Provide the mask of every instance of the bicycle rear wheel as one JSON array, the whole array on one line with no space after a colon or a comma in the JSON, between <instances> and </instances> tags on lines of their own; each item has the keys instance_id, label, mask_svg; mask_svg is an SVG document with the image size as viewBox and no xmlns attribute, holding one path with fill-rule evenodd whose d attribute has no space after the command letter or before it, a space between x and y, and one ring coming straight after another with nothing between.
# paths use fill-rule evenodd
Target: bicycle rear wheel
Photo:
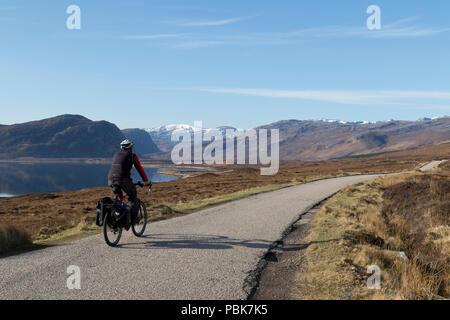
<instances>
[{"instance_id":1,"label":"bicycle rear wheel","mask_svg":"<svg viewBox=\"0 0 450 320\"><path fill-rule=\"evenodd\" d=\"M112 218L110 214L106 214L103 223L103 232L105 240L105 241L109 246L114 247L119 243L122 233L122 228L116 227L113 226L111 219Z\"/></svg>"},{"instance_id":2,"label":"bicycle rear wheel","mask_svg":"<svg viewBox=\"0 0 450 320\"><path fill-rule=\"evenodd\" d=\"M147 212L145 204L142 202L140 202L139 208L136 220L135 221L132 226L132 230L135 236L140 237L144 234L147 222Z\"/></svg>"}]
</instances>

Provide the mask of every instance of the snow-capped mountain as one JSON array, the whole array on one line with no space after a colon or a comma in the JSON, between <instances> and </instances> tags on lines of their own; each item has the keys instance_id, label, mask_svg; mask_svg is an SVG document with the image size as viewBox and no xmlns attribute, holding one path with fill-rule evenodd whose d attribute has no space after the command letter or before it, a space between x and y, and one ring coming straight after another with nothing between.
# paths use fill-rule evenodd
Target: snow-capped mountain
<instances>
[{"instance_id":1,"label":"snow-capped mountain","mask_svg":"<svg viewBox=\"0 0 450 320\"><path fill-rule=\"evenodd\" d=\"M324 119L314 120L288 120L280 121L260 127L266 129L278 129L280 133L280 159L287 160L320 160L374 153L386 152L442 143L450 142L450 117L438 117L434 118L428 118L416 121L392 120L372 122L345 122L337 120L328 120Z\"/></svg>"},{"instance_id":2,"label":"snow-capped mountain","mask_svg":"<svg viewBox=\"0 0 450 320\"><path fill-rule=\"evenodd\" d=\"M215 128L201 128L186 124L170 124L144 129L144 130L148 132L152 138L154 140L158 141L171 142L171 137L172 133L182 132L187 131L192 134L201 130L203 131L203 134L207 133L214 129L219 130L222 135L226 136L226 130L241 130L230 126L222 126ZM382 121L348 121L344 120L334 119L319 118L314 120L298 120L305 122L321 123L325 123L345 125L370 125L387 123L396 122L403 122L405 121L391 119ZM430 121L443 119L448 118L448 116L442 115L436 117L430 118L424 117L416 121Z\"/></svg>"},{"instance_id":3,"label":"snow-capped mountain","mask_svg":"<svg viewBox=\"0 0 450 320\"><path fill-rule=\"evenodd\" d=\"M171 142L171 137L172 133L176 132L180 132L188 131L192 133L199 130L200 129L193 126L185 124L169 124L171 125L166 125L150 128L145 129L150 135L153 140L156 141Z\"/></svg>"},{"instance_id":4,"label":"snow-capped mountain","mask_svg":"<svg viewBox=\"0 0 450 320\"><path fill-rule=\"evenodd\" d=\"M180 134L187 131L193 135L195 133L201 131L203 132L203 135L210 133L214 130L218 130L222 136L226 136L226 130L237 130L236 128L228 126L223 126L215 128L202 128L189 125L185 124L171 124L162 126L145 129L150 135L154 141L171 142L171 137L173 133L178 133Z\"/></svg>"},{"instance_id":5,"label":"snow-capped mountain","mask_svg":"<svg viewBox=\"0 0 450 320\"><path fill-rule=\"evenodd\" d=\"M321 118L316 120L317 121L332 123L349 124L373 124L378 122L376 121L365 121L367 120L361 121L351 121L332 119L325 119Z\"/></svg>"},{"instance_id":6,"label":"snow-capped mountain","mask_svg":"<svg viewBox=\"0 0 450 320\"><path fill-rule=\"evenodd\" d=\"M379 121L347 121L331 119L299 120L285 120L261 126L254 129L278 129L280 133L280 157L284 160L310 160L327 159L348 156L392 151L446 142L450 142L450 117L444 116L429 118L423 118L416 121L393 120ZM174 124L145 129L161 151L170 152L176 143L171 141L172 134L187 131L193 135L201 130L204 135L211 132L212 128L202 128L184 124ZM236 130L234 127L216 127L225 138L227 129Z\"/></svg>"},{"instance_id":7,"label":"snow-capped mountain","mask_svg":"<svg viewBox=\"0 0 450 320\"><path fill-rule=\"evenodd\" d=\"M236 128L228 126L223 126L215 128L202 128L189 125L185 124L172 124L150 128L145 129L149 134L160 150L167 152L171 150L176 143L171 141L172 134L181 134L187 131L191 134L191 139L193 139L194 133L199 133L201 130L204 137L207 134L214 134L213 130L218 130L222 136L226 137L227 130L237 130Z\"/></svg>"}]
</instances>

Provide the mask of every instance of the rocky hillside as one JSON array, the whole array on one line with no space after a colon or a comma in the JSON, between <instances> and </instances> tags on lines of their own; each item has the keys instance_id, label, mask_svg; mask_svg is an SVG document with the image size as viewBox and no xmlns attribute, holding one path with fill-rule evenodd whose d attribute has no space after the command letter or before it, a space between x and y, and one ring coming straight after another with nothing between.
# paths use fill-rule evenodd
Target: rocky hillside
<instances>
[{"instance_id":1,"label":"rocky hillside","mask_svg":"<svg viewBox=\"0 0 450 320\"><path fill-rule=\"evenodd\" d=\"M323 160L335 158L392 151L431 145L450 141L450 117L441 117L433 119L422 119L418 121L387 121L372 123L335 121L326 120L314 121L289 120L281 121L260 127L259 128L273 129L278 128L280 132L280 158L284 160Z\"/></svg>"},{"instance_id":2,"label":"rocky hillside","mask_svg":"<svg viewBox=\"0 0 450 320\"><path fill-rule=\"evenodd\" d=\"M440 117L432 119L424 118L417 121L398 121L394 120L375 122L349 122L333 120L283 120L256 128L279 129L280 133L280 160L321 160L401 150L442 143L450 141L450 117ZM145 130L150 133L153 140L162 151L166 152L166 157L170 157L170 151L176 143L170 141L170 137L173 132L186 130L192 134L196 132L196 128L186 125L169 125ZM235 129L231 127L218 127L225 137L225 129ZM204 134L211 129L203 129Z\"/></svg>"},{"instance_id":3,"label":"rocky hillside","mask_svg":"<svg viewBox=\"0 0 450 320\"><path fill-rule=\"evenodd\" d=\"M95 157L111 157L118 149L120 143L125 137L117 126L106 121L92 121L80 115L63 115L52 118L13 125L0 126L0 158L36 157L43 158L72 158Z\"/></svg>"}]
</instances>

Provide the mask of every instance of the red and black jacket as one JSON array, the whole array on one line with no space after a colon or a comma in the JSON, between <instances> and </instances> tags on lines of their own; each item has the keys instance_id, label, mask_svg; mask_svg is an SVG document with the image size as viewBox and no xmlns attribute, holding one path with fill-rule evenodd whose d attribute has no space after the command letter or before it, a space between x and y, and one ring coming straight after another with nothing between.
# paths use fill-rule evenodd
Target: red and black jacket
<instances>
[{"instance_id":1,"label":"red and black jacket","mask_svg":"<svg viewBox=\"0 0 450 320\"><path fill-rule=\"evenodd\" d=\"M115 154L108 176L108 180L110 181L131 180L131 170L134 166L143 180L148 183L148 178L141 164L137 155L129 151L122 149Z\"/></svg>"}]
</instances>

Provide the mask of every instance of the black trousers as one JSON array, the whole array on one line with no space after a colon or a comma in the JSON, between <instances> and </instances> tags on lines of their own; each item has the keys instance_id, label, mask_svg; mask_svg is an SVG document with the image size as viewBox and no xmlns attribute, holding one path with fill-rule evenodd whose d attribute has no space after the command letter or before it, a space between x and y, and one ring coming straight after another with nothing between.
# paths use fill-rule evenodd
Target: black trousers
<instances>
[{"instance_id":1,"label":"black trousers","mask_svg":"<svg viewBox=\"0 0 450 320\"><path fill-rule=\"evenodd\" d=\"M136 187L132 181L127 179L123 179L125 180L109 181L108 182L109 186L112 188L112 192L116 195L117 194L123 196L123 191L127 194L129 202L130 202L131 206L131 221L133 221L137 216L137 215L139 208L139 202L137 198L137 192Z\"/></svg>"}]
</instances>

